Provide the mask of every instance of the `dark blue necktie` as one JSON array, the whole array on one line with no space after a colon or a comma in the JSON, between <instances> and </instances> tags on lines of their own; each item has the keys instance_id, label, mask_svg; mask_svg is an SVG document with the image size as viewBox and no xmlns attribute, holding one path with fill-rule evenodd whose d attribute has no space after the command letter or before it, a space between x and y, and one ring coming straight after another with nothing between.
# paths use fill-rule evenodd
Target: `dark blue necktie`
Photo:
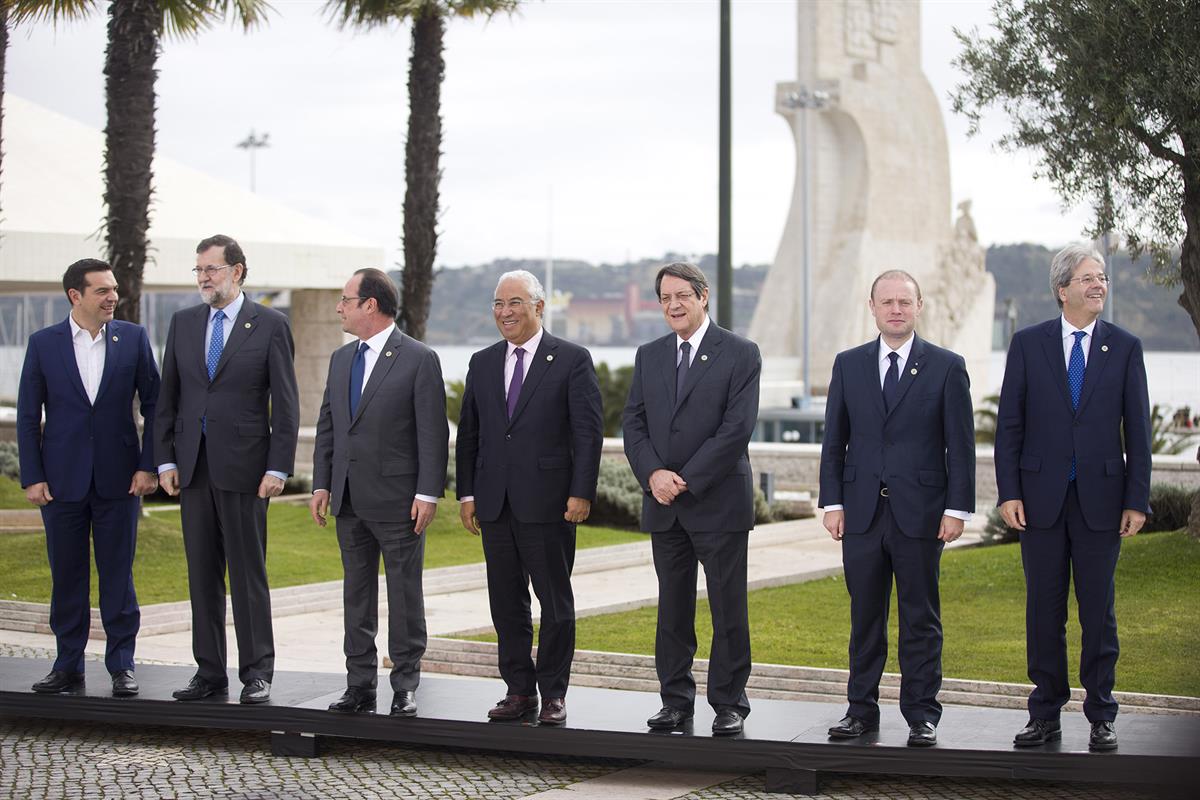
<instances>
[{"instance_id":1,"label":"dark blue necktie","mask_svg":"<svg viewBox=\"0 0 1200 800\"><path fill-rule=\"evenodd\" d=\"M1083 331L1074 331L1073 335L1075 340L1070 353L1067 374L1068 384L1073 410L1078 410L1085 373L1085 360L1081 342L1087 333ZM1069 478L1069 482L1076 479L1076 459L1073 453Z\"/></svg>"},{"instance_id":2,"label":"dark blue necktie","mask_svg":"<svg viewBox=\"0 0 1200 800\"><path fill-rule=\"evenodd\" d=\"M883 382L882 389L885 405L885 410L890 413L896 400L899 376L898 361L898 353L893 351L887 355L891 363L885 374Z\"/></svg>"},{"instance_id":3,"label":"dark blue necktie","mask_svg":"<svg viewBox=\"0 0 1200 800\"><path fill-rule=\"evenodd\" d=\"M211 382L215 374L224 347L224 336L223 321L227 318L223 310L217 310L212 319L212 332L208 349L206 363L208 376Z\"/></svg>"},{"instance_id":4,"label":"dark blue necktie","mask_svg":"<svg viewBox=\"0 0 1200 800\"><path fill-rule=\"evenodd\" d=\"M513 350L517 361L509 385L506 400L507 419L511 420L518 403L524 379L523 357L526 351L522 347L518 347Z\"/></svg>"},{"instance_id":5,"label":"dark blue necktie","mask_svg":"<svg viewBox=\"0 0 1200 800\"><path fill-rule=\"evenodd\" d=\"M690 366L690 356L691 344L685 341L680 346L681 357L677 365L676 386L676 405L678 405L682 396L686 379Z\"/></svg>"},{"instance_id":6,"label":"dark blue necktie","mask_svg":"<svg viewBox=\"0 0 1200 800\"><path fill-rule=\"evenodd\" d=\"M365 371L365 353L368 347L367 342L361 341L357 349L352 365L349 393L349 406L351 419L355 416L362 394Z\"/></svg>"}]
</instances>

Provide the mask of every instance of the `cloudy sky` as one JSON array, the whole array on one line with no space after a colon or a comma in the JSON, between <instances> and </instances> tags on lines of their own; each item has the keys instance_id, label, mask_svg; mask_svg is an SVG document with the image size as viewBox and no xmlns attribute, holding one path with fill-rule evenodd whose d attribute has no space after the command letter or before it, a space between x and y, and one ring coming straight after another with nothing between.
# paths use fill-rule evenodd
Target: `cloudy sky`
<instances>
[{"instance_id":1,"label":"cloudy sky","mask_svg":"<svg viewBox=\"0 0 1200 800\"><path fill-rule=\"evenodd\" d=\"M547 0L525 3L514 17L453 21L447 34L440 265L483 263L496 257L575 258L598 262L716 250L717 0ZM160 61L158 139L160 153L241 187L249 183L249 156L234 146L253 129L270 134L270 148L259 152L257 182L260 194L330 221L387 250L393 260L399 250L409 30L402 26L368 32L343 31L330 23L320 0L275 0L269 24L247 35L226 25L190 41L167 41ZM794 148L789 127L773 110L774 83L796 78L796 2L792 0L733 0L734 263L771 262L791 200ZM923 1L923 67L941 101L950 144L954 200L969 199L984 244L1032 241L1055 245L1076 238L1087 217L1082 210L1063 211L1048 185L1034 179L1030 158L996 153L991 144L1003 128L998 117L973 141L949 110L947 94L961 78L949 64L959 49L952 28L987 27L989 3ZM104 125L103 83L104 15L63 26L33 25L14 31L8 57L7 90L100 129Z\"/></svg>"}]
</instances>

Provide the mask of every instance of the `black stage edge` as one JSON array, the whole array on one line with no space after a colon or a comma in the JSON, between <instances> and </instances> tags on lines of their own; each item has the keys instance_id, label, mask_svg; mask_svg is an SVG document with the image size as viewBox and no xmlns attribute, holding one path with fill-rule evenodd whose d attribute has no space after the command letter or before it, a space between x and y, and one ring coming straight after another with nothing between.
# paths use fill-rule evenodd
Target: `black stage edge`
<instances>
[{"instance_id":1,"label":"black stage edge","mask_svg":"<svg viewBox=\"0 0 1200 800\"><path fill-rule=\"evenodd\" d=\"M1087 752L1088 725L1079 713L1063 717L1063 742L1029 750L1014 750L1011 738L1027 721L1024 711L954 707L945 710L936 748L907 748L907 728L895 706L885 706L881 731L847 742L830 742L825 731L844 713L842 704L755 699L742 738L711 737L712 710L698 707L692 732L649 733L643 722L660 707L656 694L576 687L568 695L569 722L564 728L540 727L533 723L488 723L485 712L505 693L501 681L465 680L424 676L418 693L419 717L410 719L391 718L386 714L335 714L325 709L344 689L344 676L325 673L277 672L270 704L240 706L236 673L231 674L232 697L184 703L171 699L171 692L188 683L193 667L138 666L139 698L112 698L110 678L100 663L88 662L86 694L38 696L29 687L49 670L48 661L0 657L0 715L114 723L270 731L276 755L316 756L321 737L334 736L422 745L599 758L636 759L697 768L765 773L768 792L817 793L822 772L892 774L1116 783L1175 788L1200 778L1200 716L1122 714L1118 722L1120 749L1106 754ZM377 705L385 713L393 698L383 678Z\"/></svg>"}]
</instances>

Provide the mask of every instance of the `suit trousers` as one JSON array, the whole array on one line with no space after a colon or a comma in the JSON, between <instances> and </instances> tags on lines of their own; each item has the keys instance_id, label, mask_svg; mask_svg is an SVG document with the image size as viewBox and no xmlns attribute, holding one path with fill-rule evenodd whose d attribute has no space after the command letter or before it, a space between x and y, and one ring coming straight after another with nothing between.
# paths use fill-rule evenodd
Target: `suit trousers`
<instances>
[{"instance_id":1,"label":"suit trousers","mask_svg":"<svg viewBox=\"0 0 1200 800\"><path fill-rule=\"evenodd\" d=\"M879 685L888 653L887 632L893 576L896 584L899 622L898 658L901 672L900 709L909 725L924 721L938 725L942 709L937 697L942 681L941 659L943 639L940 617L939 571L943 542L937 539L907 537L899 528L886 498L880 498L875 517L865 533L843 536L842 543L844 574L851 601L851 631L849 647L848 714L874 724L879 721Z\"/></svg>"},{"instance_id":2,"label":"suit trousers","mask_svg":"<svg viewBox=\"0 0 1200 800\"><path fill-rule=\"evenodd\" d=\"M1083 709L1088 721L1114 721L1119 707L1111 693L1115 683L1115 666L1119 652L1114 604L1114 575L1122 541L1117 530L1097 531L1089 528L1083 516L1075 482L1070 483L1062 511L1052 527L1041 529L1030 527L1019 536L1027 589L1026 611L1028 675L1035 687L1028 700L1029 715L1035 719L1056 720L1070 696L1065 628L1069 590L1073 575L1082 639L1079 676L1086 693Z\"/></svg>"},{"instance_id":3,"label":"suit trousers","mask_svg":"<svg viewBox=\"0 0 1200 800\"><path fill-rule=\"evenodd\" d=\"M227 567L238 654L238 677L244 685L256 679L273 680L274 650L270 595L265 566L267 541L266 520L268 501L253 494L218 489L210 481L205 441L202 437L192 481L181 492L181 514L192 614L192 642L198 677L219 684L226 684L226 571Z\"/></svg>"},{"instance_id":4,"label":"suit trousers","mask_svg":"<svg viewBox=\"0 0 1200 800\"><path fill-rule=\"evenodd\" d=\"M707 699L714 710L734 709L744 717L751 711L745 689L751 670L751 652L747 599L747 558L748 532L688 532L677 526L669 531L651 533L652 551L659 589L659 599L655 651L656 668L660 684L660 694L663 705L690 712L694 706L696 684L691 670L697 645L695 627L697 564L703 564L713 627L707 682Z\"/></svg>"},{"instance_id":5,"label":"suit trousers","mask_svg":"<svg viewBox=\"0 0 1200 800\"><path fill-rule=\"evenodd\" d=\"M427 645L427 636L422 580L426 536L415 534L411 520L387 522L362 520L355 513L347 483L336 523L337 536L343 564L344 638L348 687L375 689L377 681L377 655L379 563L383 557L388 607L388 653L393 663L390 680L392 691L415 691L419 686L421 661Z\"/></svg>"},{"instance_id":6,"label":"suit trousers","mask_svg":"<svg viewBox=\"0 0 1200 800\"><path fill-rule=\"evenodd\" d=\"M575 614L571 575L575 556L576 526L563 520L546 523L530 523L517 520L506 500L499 516L494 522L481 522L491 613L498 640L498 666L510 694L532 696L540 692L544 698L563 698L567 692L575 646ZM531 656L533 631L529 590L530 583L539 601L541 612L536 665Z\"/></svg>"},{"instance_id":7,"label":"suit trousers","mask_svg":"<svg viewBox=\"0 0 1200 800\"><path fill-rule=\"evenodd\" d=\"M107 637L105 664L110 673L134 668L135 641L140 625L140 613L132 577L140 499L133 496L111 499L100 498L93 484L81 501L55 500L41 508L52 582L50 625L57 642L57 655L53 669L73 673L84 672L84 652L90 629L90 564L89 539L94 546L99 586L99 603L102 621Z\"/></svg>"}]
</instances>

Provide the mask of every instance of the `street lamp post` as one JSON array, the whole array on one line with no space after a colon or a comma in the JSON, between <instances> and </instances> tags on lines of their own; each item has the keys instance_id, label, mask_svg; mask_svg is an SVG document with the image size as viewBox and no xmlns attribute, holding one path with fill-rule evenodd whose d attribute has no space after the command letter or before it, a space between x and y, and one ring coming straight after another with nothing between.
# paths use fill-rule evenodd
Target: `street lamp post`
<instances>
[{"instance_id":1,"label":"street lamp post","mask_svg":"<svg viewBox=\"0 0 1200 800\"><path fill-rule=\"evenodd\" d=\"M250 158L250 188L252 192L256 191L256 150L269 147L269 133L264 133L261 137L257 137L255 132L252 128L247 138L235 145L237 147L248 151Z\"/></svg>"}]
</instances>

